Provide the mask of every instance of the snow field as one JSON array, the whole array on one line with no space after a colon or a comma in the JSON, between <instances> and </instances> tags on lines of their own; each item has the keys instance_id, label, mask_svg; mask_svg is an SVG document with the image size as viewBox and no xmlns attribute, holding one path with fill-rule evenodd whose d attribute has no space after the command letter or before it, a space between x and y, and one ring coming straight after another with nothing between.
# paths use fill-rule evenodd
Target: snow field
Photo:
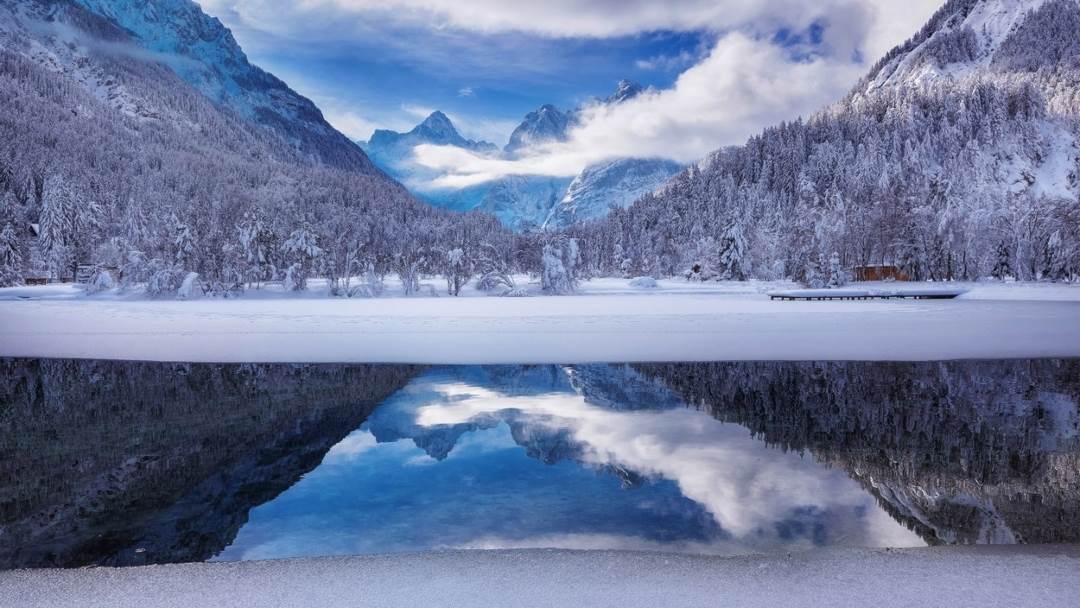
<instances>
[{"instance_id":1,"label":"snow field","mask_svg":"<svg viewBox=\"0 0 1080 608\"><path fill-rule=\"evenodd\" d=\"M570 607L771 607L872 606L876 608L941 606L986 608L1027 606L1076 607L1075 582L1080 574L1080 548L1069 546L979 547L901 550L826 550L791 554L723 558L652 553L548 550L458 551L359 557L191 564L115 569L29 570L0 572L0 594L22 608L53 608L76 605L145 608L188 608L194 606L265 608L292 606L348 607L435 606Z\"/></svg>"},{"instance_id":2,"label":"snow field","mask_svg":"<svg viewBox=\"0 0 1080 608\"><path fill-rule=\"evenodd\" d=\"M0 356L228 362L363 362L456 364L775 360L925 360L1080 356L1080 289L1070 285L977 287L957 300L771 302L763 292L778 284L760 283L695 285L677 281L660 281L658 289L633 289L623 279L589 283L578 296L526 298L434 297L359 299L273 297L270 292L238 299L138 300L56 294L56 288L22 288L52 290L55 299L0 300Z\"/></svg>"}]
</instances>

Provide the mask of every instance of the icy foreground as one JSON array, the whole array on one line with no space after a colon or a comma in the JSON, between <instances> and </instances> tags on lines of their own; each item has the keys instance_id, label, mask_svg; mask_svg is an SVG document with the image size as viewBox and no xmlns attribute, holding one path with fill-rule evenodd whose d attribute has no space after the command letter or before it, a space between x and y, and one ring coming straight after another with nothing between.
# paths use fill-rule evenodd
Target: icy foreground
<instances>
[{"instance_id":1,"label":"icy foreground","mask_svg":"<svg viewBox=\"0 0 1080 608\"><path fill-rule=\"evenodd\" d=\"M128 607L242 606L246 608L288 606L545 606L709 606L773 607L826 606L954 606L958 607L1075 606L1075 582L1080 572L1080 548L1073 546L986 547L835 551L732 558L697 557L666 554L540 550L524 551L462 551L380 556L158 566L121 569L32 570L0 572L0 595L26 608L80 605Z\"/></svg>"},{"instance_id":2,"label":"icy foreground","mask_svg":"<svg viewBox=\"0 0 1080 608\"><path fill-rule=\"evenodd\" d=\"M270 297L263 299L168 301L79 298L0 301L0 356L49 357L200 362L361 362L453 364L642 362L752 360L831 360L904 361L993 358L1080 357L1080 288L1004 287L978 288L953 301L774 302L757 292L721 292L722 285L697 290L662 280L660 289L635 292L599 283L583 296L506 298L468 297L351 299Z\"/></svg>"}]
</instances>

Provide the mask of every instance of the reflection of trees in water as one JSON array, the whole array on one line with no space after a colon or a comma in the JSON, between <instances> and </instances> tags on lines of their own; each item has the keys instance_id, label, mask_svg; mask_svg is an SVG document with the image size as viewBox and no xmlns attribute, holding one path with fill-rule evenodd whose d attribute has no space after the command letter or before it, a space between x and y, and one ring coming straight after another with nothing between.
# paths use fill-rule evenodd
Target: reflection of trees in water
<instances>
[{"instance_id":1,"label":"reflection of trees in water","mask_svg":"<svg viewBox=\"0 0 1080 608\"><path fill-rule=\"evenodd\" d=\"M642 365L636 368L665 382L689 403L695 404L719 419L745 425L763 440L789 450L810 450L818 459L846 470L872 492L888 512L933 543L1008 542L1080 542L1080 443L1077 438L1080 396L1080 361L1037 360L1033 361L975 361L932 363L792 363L772 362Z\"/></svg>"},{"instance_id":2,"label":"reflection of trees in water","mask_svg":"<svg viewBox=\"0 0 1080 608\"><path fill-rule=\"evenodd\" d=\"M361 423L381 400L408 381L419 369L411 366L331 365L199 365L55 360L0 360L0 480L0 567L62 565L155 563L206 559L230 543L252 507L271 499L319 464L326 451Z\"/></svg>"},{"instance_id":3,"label":"reflection of trees in water","mask_svg":"<svg viewBox=\"0 0 1080 608\"><path fill-rule=\"evenodd\" d=\"M231 542L253 507L270 500L318 465L326 451L363 422L376 405L415 375L418 367L354 365L195 365L117 362L0 360L0 498L0 567L59 565L156 563L207 559ZM657 380L719 419L745 425L764 441L791 451L811 451L818 459L844 469L876 496L885 509L931 542L1080 542L1080 451L1076 437L1080 391L1080 361L1045 361L917 363L735 363L609 366L476 368L478 384L500 387L509 395L576 389L591 403L616 409L670 407L678 401L639 372ZM516 441L533 457L548 463L578 456L579 446L554 430L531 426L511 416L506 420ZM629 487L641 481L633 471L611 470Z\"/></svg>"}]
</instances>

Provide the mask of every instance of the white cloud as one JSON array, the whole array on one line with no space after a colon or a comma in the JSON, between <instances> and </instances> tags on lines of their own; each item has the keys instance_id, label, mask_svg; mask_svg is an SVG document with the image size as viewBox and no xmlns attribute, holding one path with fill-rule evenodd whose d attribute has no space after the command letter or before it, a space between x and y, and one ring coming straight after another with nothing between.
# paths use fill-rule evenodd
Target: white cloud
<instances>
[{"instance_id":1,"label":"white cloud","mask_svg":"<svg viewBox=\"0 0 1080 608\"><path fill-rule=\"evenodd\" d=\"M357 113L348 110L336 111L325 108L323 110L324 116L331 125L346 136L356 141L366 141L377 127L375 123L366 119Z\"/></svg>"},{"instance_id":2,"label":"white cloud","mask_svg":"<svg viewBox=\"0 0 1080 608\"><path fill-rule=\"evenodd\" d=\"M309 0L295 3L264 0L201 0L210 12L234 15L251 24L279 31L296 26L298 16L328 16L336 21L350 17L357 23L374 19L421 25L436 29L450 28L483 33L520 32L549 37L612 37L664 30L677 31L707 30L716 31L753 27L766 31L784 27L802 29L821 19L847 23L862 22L861 32L871 35L866 52L872 55L880 54L902 37L913 32L942 0L817 0L813 2L802 0L669 0L661 3L654 0L548 0L544 2L507 2L500 0Z\"/></svg>"},{"instance_id":3,"label":"white cloud","mask_svg":"<svg viewBox=\"0 0 1080 608\"><path fill-rule=\"evenodd\" d=\"M672 88L645 94L616 106L595 105L585 108L579 125L572 130L568 141L542 145L530 151L525 157L513 160L479 156L460 149L432 146L419 146L414 153L419 163L444 173L435 185L443 187L462 187L514 174L575 175L586 166L609 159L628 156L647 157L661 156L689 164L719 147L742 142L764 126L807 114L829 103L854 82L865 68L859 64L819 57L808 61L793 61L785 48L737 32L722 38L702 62L682 73Z\"/></svg>"},{"instance_id":4,"label":"white cloud","mask_svg":"<svg viewBox=\"0 0 1080 608\"><path fill-rule=\"evenodd\" d=\"M313 23L333 23L335 28L364 27L374 21L424 27L433 32L459 31L486 34L517 32L550 38L581 37L603 38L661 31L711 31L719 40L699 63L686 69L671 88L648 94L617 107L589 107L567 142L544 145L515 160L483 157L462 150L423 146L414 151L419 162L444 174L431 185L439 187L462 187L513 174L574 175L590 164L620 156L665 157L689 163L720 147L739 143L768 125L806 115L841 97L875 60L918 30L943 0L713 0L554 0L520 3L491 0L310 0L300 3L273 2L269 0L203 0L209 10L241 19L247 26L284 35L309 31ZM824 38L808 60L769 41L778 30L799 32L816 23L824 25ZM656 69L684 59L659 56L637 60L638 69ZM341 112L328 113L352 130L361 131L362 122Z\"/></svg>"},{"instance_id":5,"label":"white cloud","mask_svg":"<svg viewBox=\"0 0 1080 608\"><path fill-rule=\"evenodd\" d=\"M459 97L474 97L475 93L472 87L467 86L459 89L458 94Z\"/></svg>"},{"instance_id":6,"label":"white cloud","mask_svg":"<svg viewBox=\"0 0 1080 608\"><path fill-rule=\"evenodd\" d=\"M685 50L675 55L658 55L643 59L639 59L635 61L635 67L644 70L654 70L671 71L684 68L694 63L696 57L691 53Z\"/></svg>"},{"instance_id":7,"label":"white cloud","mask_svg":"<svg viewBox=\"0 0 1080 608\"><path fill-rule=\"evenodd\" d=\"M528 429L524 435L540 435L542 429L567 434L570 442L581 451L581 461L601 468L611 466L641 474L650 479L667 479L677 484L682 494L704 507L731 537L717 546L698 545L697 551L715 553L734 551L745 553L748 546L761 546L770 542L768 531L790 515L793 505L860 516L847 518L843 528L831 532L848 542L895 546L919 546L924 544L918 537L880 511L869 494L840 469L825 468L813 459L768 447L742 426L720 423L693 409L622 411L592 405L573 392L515 396L510 400L498 390L435 378L428 387L444 398L415 408L414 424L426 428L460 425L507 417ZM572 548L613 545L648 549L643 542L630 538L585 535L528 539L518 546L558 546ZM469 546L490 548L515 547L494 537L474 540Z\"/></svg>"},{"instance_id":8,"label":"white cloud","mask_svg":"<svg viewBox=\"0 0 1080 608\"><path fill-rule=\"evenodd\" d=\"M420 104L410 103L405 103L401 105L401 110L406 114L411 117L421 120L426 118L436 111L436 108Z\"/></svg>"}]
</instances>

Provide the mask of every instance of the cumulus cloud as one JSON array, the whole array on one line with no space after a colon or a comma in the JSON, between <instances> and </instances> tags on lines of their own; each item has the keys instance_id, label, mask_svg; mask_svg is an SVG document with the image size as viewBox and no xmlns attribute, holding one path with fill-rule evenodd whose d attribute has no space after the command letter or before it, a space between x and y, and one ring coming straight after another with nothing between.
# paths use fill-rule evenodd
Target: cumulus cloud
<instances>
[{"instance_id":1,"label":"cumulus cloud","mask_svg":"<svg viewBox=\"0 0 1080 608\"><path fill-rule=\"evenodd\" d=\"M342 27L351 22L359 27L374 20L426 28L432 32L458 31L485 34L521 33L548 38L606 38L660 31L706 31L715 33L716 44L700 61L683 71L673 86L614 107L596 106L586 107L567 141L535 147L516 159L483 156L453 148L422 146L414 150L418 162L442 174L430 186L442 188L464 187L510 175L574 176L590 164L622 156L663 157L689 164L721 146L742 143L750 135L771 124L809 114L843 95L877 58L915 32L943 0L816 0L668 0L549 0L545 2L509 3L499 0L315 0L284 5L263 0L203 0L208 8L239 17L250 26L285 34L312 19ZM794 48L773 41L776 32L802 32L819 25L824 36L811 47ZM639 58L637 69L671 68L671 61L686 61L686 57Z\"/></svg>"},{"instance_id":2,"label":"cumulus cloud","mask_svg":"<svg viewBox=\"0 0 1080 608\"><path fill-rule=\"evenodd\" d=\"M270 2L266 0L202 0L203 5L213 12L235 15L252 24L278 30L287 29L301 16L330 15L336 22L352 17L357 23L374 19L422 25L436 29L450 28L481 33L519 32L550 37L611 37L658 31L728 30L752 27L767 31L782 27L802 29L819 20L860 23L858 35L868 35L866 52L872 55L883 53L899 36L910 35L941 0L911 0L901 3L894 0L725 0L671 0L661 3L654 0L548 0L544 2L511 3L500 0L309 0L297 3Z\"/></svg>"},{"instance_id":3,"label":"cumulus cloud","mask_svg":"<svg viewBox=\"0 0 1080 608\"><path fill-rule=\"evenodd\" d=\"M698 547L701 552L715 553L770 542L767 532L791 515L792 507L813 507L821 511L847 514L832 523L845 529L832 531L849 542L895 546L919 546L923 541L888 517L859 485L839 469L829 469L808 458L770 448L739 425L718 423L700 412L688 409L661 411L620 411L593 405L576 393L549 393L508 397L499 391L462 382L433 379L429 387L442 399L431 399L415 408L413 433L425 428L436 428L496 420L505 417L526 428L525 436L546 429L555 434L565 434L581 452L582 461L601 468L612 466L653 478L675 481L683 495L703 506L732 538L722 546ZM608 537L531 539L535 546L585 547L615 540ZM512 548L496 537L476 540L474 546ZM616 543L643 549L641 542L625 538Z\"/></svg>"},{"instance_id":4,"label":"cumulus cloud","mask_svg":"<svg viewBox=\"0 0 1080 608\"><path fill-rule=\"evenodd\" d=\"M579 124L572 129L568 140L537 146L518 159L487 157L454 148L421 145L414 152L419 163L444 173L435 184L442 187L463 187L513 174L573 176L591 164L619 157L664 157L689 164L721 146L738 143L767 125L806 114L834 100L866 69L860 64L823 57L797 61L791 59L789 50L739 32L721 38L706 59L682 73L672 88L647 93L619 105L594 105L584 108Z\"/></svg>"}]
</instances>

